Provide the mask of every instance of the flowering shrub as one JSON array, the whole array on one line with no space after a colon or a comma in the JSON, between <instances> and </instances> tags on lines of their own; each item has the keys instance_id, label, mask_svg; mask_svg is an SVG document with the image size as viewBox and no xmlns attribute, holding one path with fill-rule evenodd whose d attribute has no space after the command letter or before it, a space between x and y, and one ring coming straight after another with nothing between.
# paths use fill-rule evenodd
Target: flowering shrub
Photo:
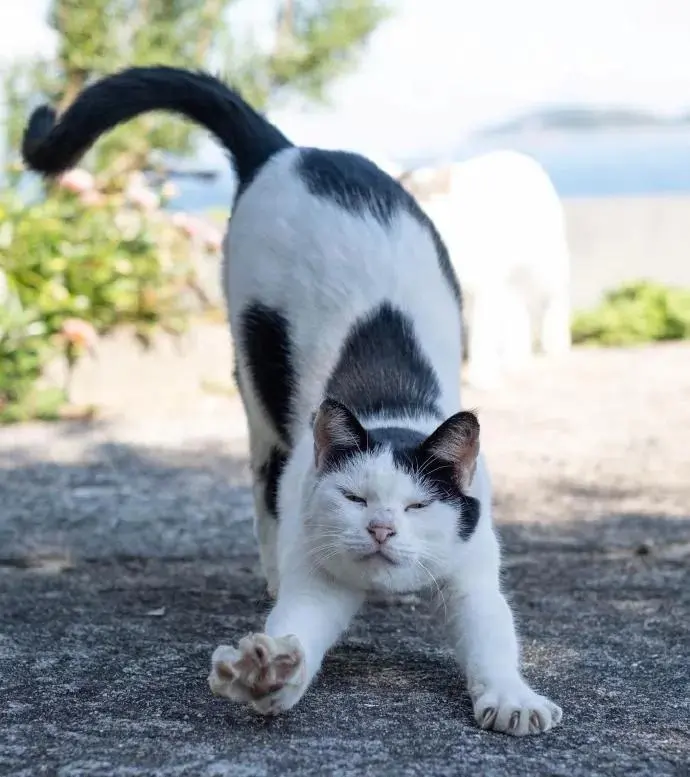
<instances>
[{"instance_id":1,"label":"flowering shrub","mask_svg":"<svg viewBox=\"0 0 690 777\"><path fill-rule=\"evenodd\" d=\"M147 342L158 326L170 331L181 331L195 285L194 252L217 252L221 238L210 226L185 214L170 215L160 207L174 192L167 184L158 193L147 186L143 176L133 175L121 193L101 191L90 172L74 169L58 178L48 198L36 204L25 204L9 190L0 194L0 423L34 417L54 417L68 397L68 385L59 387L45 385L44 371L51 359L64 358L68 374L82 355L93 348L98 338L119 325L130 324L141 341Z\"/></svg>"}]
</instances>

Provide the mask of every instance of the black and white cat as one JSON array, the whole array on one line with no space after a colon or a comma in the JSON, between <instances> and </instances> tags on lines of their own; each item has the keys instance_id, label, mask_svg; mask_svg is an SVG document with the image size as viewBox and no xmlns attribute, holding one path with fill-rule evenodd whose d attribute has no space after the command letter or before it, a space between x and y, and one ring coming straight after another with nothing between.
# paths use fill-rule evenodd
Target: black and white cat
<instances>
[{"instance_id":1,"label":"black and white cat","mask_svg":"<svg viewBox=\"0 0 690 777\"><path fill-rule=\"evenodd\" d=\"M49 176L70 168L104 131L147 110L179 112L210 130L230 153L240 183L225 241L223 279L237 359L237 379L248 418L259 550L268 585L277 598L261 633L246 635L237 647L219 646L213 654L209 681L212 691L272 716L297 704L318 672L326 652L336 642L369 595L417 591L432 583L444 585L454 646L473 701L475 717L481 727L517 735L544 732L561 721L561 708L529 688L519 672L518 644L511 611L499 587L499 549L492 522L490 481L479 445L479 424L474 414L460 409L461 295L447 252L433 225L408 192L368 160L355 154L296 147L229 88L210 76L171 68L132 68L88 86L56 124L55 114L45 106L35 111L26 130L23 151L29 167Z\"/></svg>"}]
</instances>

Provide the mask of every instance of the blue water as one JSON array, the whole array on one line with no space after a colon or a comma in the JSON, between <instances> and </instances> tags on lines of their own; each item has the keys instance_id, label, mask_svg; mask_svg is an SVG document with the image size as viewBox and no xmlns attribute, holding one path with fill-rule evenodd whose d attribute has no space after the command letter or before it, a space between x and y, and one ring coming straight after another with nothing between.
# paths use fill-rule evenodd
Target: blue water
<instances>
[{"instance_id":1,"label":"blue water","mask_svg":"<svg viewBox=\"0 0 690 777\"><path fill-rule=\"evenodd\" d=\"M492 148L512 148L532 155L546 168L561 196L566 198L581 197L637 196L690 193L690 130L661 130L657 131L630 131L625 133L587 132L492 138L460 146L452 156L456 161ZM198 211L229 206L234 185L230 169L220 169L217 178L212 182L179 181L180 195L172 204L175 209ZM421 159L410 162L427 163L434 160Z\"/></svg>"}]
</instances>

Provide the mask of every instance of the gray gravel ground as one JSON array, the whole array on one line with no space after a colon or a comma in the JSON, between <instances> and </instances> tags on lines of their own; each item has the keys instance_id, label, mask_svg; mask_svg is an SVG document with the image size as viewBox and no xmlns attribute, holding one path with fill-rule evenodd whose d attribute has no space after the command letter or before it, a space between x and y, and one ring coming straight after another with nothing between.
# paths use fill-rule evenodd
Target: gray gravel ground
<instances>
[{"instance_id":1,"label":"gray gravel ground","mask_svg":"<svg viewBox=\"0 0 690 777\"><path fill-rule=\"evenodd\" d=\"M95 424L38 425L0 429L0 775L102 777L314 775L564 775L686 775L690 773L690 633L690 347L670 346L621 352L578 351L562 364L540 364L496 393L466 394L466 404L479 408L495 482L497 510L505 552L505 580L520 623L527 677L564 707L564 724L548 735L520 740L477 731L443 631L443 607L425 600L395 607L372 604L329 658L315 686L291 715L267 722L210 694L206 682L210 654L217 643L232 641L258 627L267 608L250 531L251 512L243 426L235 400L189 407L166 418L117 417Z\"/></svg>"}]
</instances>

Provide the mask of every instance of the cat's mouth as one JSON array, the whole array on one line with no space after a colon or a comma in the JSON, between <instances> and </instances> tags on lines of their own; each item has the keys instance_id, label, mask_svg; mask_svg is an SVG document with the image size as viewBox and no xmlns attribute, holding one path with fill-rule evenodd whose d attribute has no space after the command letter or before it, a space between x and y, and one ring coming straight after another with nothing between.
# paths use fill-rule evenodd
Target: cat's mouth
<instances>
[{"instance_id":1,"label":"cat's mouth","mask_svg":"<svg viewBox=\"0 0 690 777\"><path fill-rule=\"evenodd\" d=\"M399 566L399 561L392 557L382 550L376 550L361 556L359 560L362 561L383 561L388 564L395 566Z\"/></svg>"}]
</instances>

